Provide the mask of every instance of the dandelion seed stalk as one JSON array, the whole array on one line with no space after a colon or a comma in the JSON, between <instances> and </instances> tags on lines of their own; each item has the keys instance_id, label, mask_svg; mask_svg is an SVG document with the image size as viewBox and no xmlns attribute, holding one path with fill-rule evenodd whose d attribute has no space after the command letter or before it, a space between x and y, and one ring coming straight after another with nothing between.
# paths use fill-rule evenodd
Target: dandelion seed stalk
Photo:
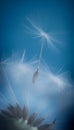
<instances>
[{"instance_id":1,"label":"dandelion seed stalk","mask_svg":"<svg viewBox=\"0 0 74 130\"><path fill-rule=\"evenodd\" d=\"M39 68L42 55L44 45L44 41L42 40L41 48L39 57L38 68Z\"/></svg>"}]
</instances>

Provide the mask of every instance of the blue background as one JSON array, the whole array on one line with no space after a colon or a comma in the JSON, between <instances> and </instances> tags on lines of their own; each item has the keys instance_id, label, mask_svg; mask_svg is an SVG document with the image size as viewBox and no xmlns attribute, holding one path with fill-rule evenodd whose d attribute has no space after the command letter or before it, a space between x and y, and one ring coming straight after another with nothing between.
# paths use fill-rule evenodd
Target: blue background
<instances>
[{"instance_id":1,"label":"blue background","mask_svg":"<svg viewBox=\"0 0 74 130\"><path fill-rule=\"evenodd\" d=\"M58 69L57 66L60 68L63 65L65 65L63 69L63 71L68 71L71 73L71 77L69 77L73 80L74 73L73 70L74 63L73 60L73 1L71 0L17 0L14 1L10 0L5 0L7 1L2 0L0 6L0 49L0 59L9 57L13 54L11 53L17 52L22 53L26 48L26 55L27 59L30 59L34 57L35 56L39 57L40 47L40 43L38 39L33 39L31 34L26 33L25 30L24 25L28 24L27 23L26 17L28 17L30 18L37 23L37 25L45 29L45 31L50 33L52 32L59 33L56 36L57 39L60 39L58 40L63 42L62 43L60 46L58 43L57 47L59 51L55 51L46 45L43 51L43 58L51 69L52 70L57 72ZM65 118L66 122L65 125L70 123L70 121L68 118L72 117L70 113L70 111L74 111L70 108L66 113ZM62 35L58 35L62 32L67 32ZM62 125L61 127L63 126L62 130L64 129L66 130L65 126Z\"/></svg>"}]
</instances>

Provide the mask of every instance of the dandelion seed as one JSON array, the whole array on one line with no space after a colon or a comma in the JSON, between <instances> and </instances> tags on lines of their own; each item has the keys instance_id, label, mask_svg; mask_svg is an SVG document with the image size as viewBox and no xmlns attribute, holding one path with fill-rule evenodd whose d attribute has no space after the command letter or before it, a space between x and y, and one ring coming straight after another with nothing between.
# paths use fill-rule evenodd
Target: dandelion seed
<instances>
[{"instance_id":1,"label":"dandelion seed","mask_svg":"<svg viewBox=\"0 0 74 130\"><path fill-rule=\"evenodd\" d=\"M34 84L37 79L39 74L39 69L37 68L37 69L34 73L33 78L33 82Z\"/></svg>"},{"instance_id":2,"label":"dandelion seed","mask_svg":"<svg viewBox=\"0 0 74 130\"><path fill-rule=\"evenodd\" d=\"M47 33L42 29L37 26L28 18L27 19L30 24L32 28L30 28L27 26L25 26L26 29L36 37L34 38L40 38L41 42L41 48L39 57L37 69L34 73L33 78L33 84L37 79L38 77L40 64L43 50L44 44L46 43L51 46L55 46L53 44L53 42L57 42L49 35L47 34L49 33Z\"/></svg>"}]
</instances>

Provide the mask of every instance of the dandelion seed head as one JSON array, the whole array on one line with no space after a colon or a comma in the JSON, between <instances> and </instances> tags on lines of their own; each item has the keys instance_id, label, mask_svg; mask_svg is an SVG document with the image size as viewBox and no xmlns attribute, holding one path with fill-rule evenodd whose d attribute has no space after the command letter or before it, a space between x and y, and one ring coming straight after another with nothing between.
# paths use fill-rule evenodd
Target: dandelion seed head
<instances>
[{"instance_id":1,"label":"dandelion seed head","mask_svg":"<svg viewBox=\"0 0 74 130\"><path fill-rule=\"evenodd\" d=\"M22 109L18 104L15 106L9 105L7 108L7 110L1 110L0 116L2 117L0 120L1 121L3 121L7 123L7 125L6 129L11 130L9 129L14 130L12 129L17 130L15 129L20 130L21 128L21 130L25 129L23 130L43 130L41 129L47 130L48 128L52 128L55 124L53 120L53 122L49 124L50 123L46 124L42 124L45 119L43 117L39 117L39 119L36 113L31 113L33 114L29 115L29 112L27 107L25 107Z\"/></svg>"},{"instance_id":2,"label":"dandelion seed head","mask_svg":"<svg viewBox=\"0 0 74 130\"><path fill-rule=\"evenodd\" d=\"M2 96L1 94L1 97L5 103L4 105L4 107L7 102L5 99L6 98L7 99L7 97L9 97L9 103L14 104L14 100L11 99L13 95L15 94L17 101L18 100L22 108L24 104L30 109L30 112L37 110L39 113L44 111L48 112L50 108L50 110L51 116L54 111L55 108L56 110L56 106L55 107L56 101L52 106L51 102L53 98L50 97L56 96L56 99L60 99L58 101L59 105L63 101L59 95L61 94L64 95L63 98L66 103L63 102L62 108L63 108L65 104L66 106L71 102L68 102L68 99L71 98L71 91L72 93L70 83L66 80L66 76L65 78L64 75L57 74L52 72L48 66L41 61L40 70L38 77L37 82L36 81L34 85L32 81L33 75L33 74L37 68L36 63L32 61L33 64L31 64L31 62L24 60L21 62L20 63L21 59L16 59L16 61L15 62L14 58L10 57L10 60L4 63L6 64L3 65L5 70L6 67L7 76L11 87L14 93L14 94L9 93L12 91L8 91L8 83L4 84L5 91L3 93L5 97L5 98ZM1 81L1 82L6 80L5 79ZM57 107L58 107L57 109L59 109L58 104ZM3 78L2 76L1 78ZM70 91L68 91L69 89ZM65 91L65 95L64 93ZM68 92L69 94L67 94ZM6 96L7 94L8 96ZM12 59L14 60L11 60Z\"/></svg>"}]
</instances>

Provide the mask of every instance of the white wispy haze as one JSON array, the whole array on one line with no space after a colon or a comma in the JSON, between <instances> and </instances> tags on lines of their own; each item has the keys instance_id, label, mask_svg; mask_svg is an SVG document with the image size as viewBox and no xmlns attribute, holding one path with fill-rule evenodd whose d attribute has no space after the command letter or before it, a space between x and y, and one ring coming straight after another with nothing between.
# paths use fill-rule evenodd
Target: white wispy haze
<instances>
[{"instance_id":1,"label":"white wispy haze","mask_svg":"<svg viewBox=\"0 0 74 130\"><path fill-rule=\"evenodd\" d=\"M18 102L21 105L27 105L30 109L30 111L35 110L39 112L46 111L46 113L50 112L51 114L55 112L55 111L59 111L61 106L61 109L68 106L71 102L72 96L72 86L70 82L68 81L67 77L61 75L60 73L59 75L51 72L50 67L48 71L48 69L47 66L42 63L41 62L39 74L38 78L34 84L32 81L33 75L35 71L36 67L32 60L32 65L31 62L25 60L24 57L24 53L23 55L18 61L18 57L16 60L12 60L15 58L11 57L7 60L4 63L3 61L0 67L2 71L2 69L3 69L2 73L3 77L1 76L2 81L0 81L1 87L4 87L5 91L2 91L3 97L4 95L7 101L7 99L11 102L9 103L14 103ZM5 82L5 84L2 84L2 82ZM20 62L21 61L23 62Z\"/></svg>"}]
</instances>

